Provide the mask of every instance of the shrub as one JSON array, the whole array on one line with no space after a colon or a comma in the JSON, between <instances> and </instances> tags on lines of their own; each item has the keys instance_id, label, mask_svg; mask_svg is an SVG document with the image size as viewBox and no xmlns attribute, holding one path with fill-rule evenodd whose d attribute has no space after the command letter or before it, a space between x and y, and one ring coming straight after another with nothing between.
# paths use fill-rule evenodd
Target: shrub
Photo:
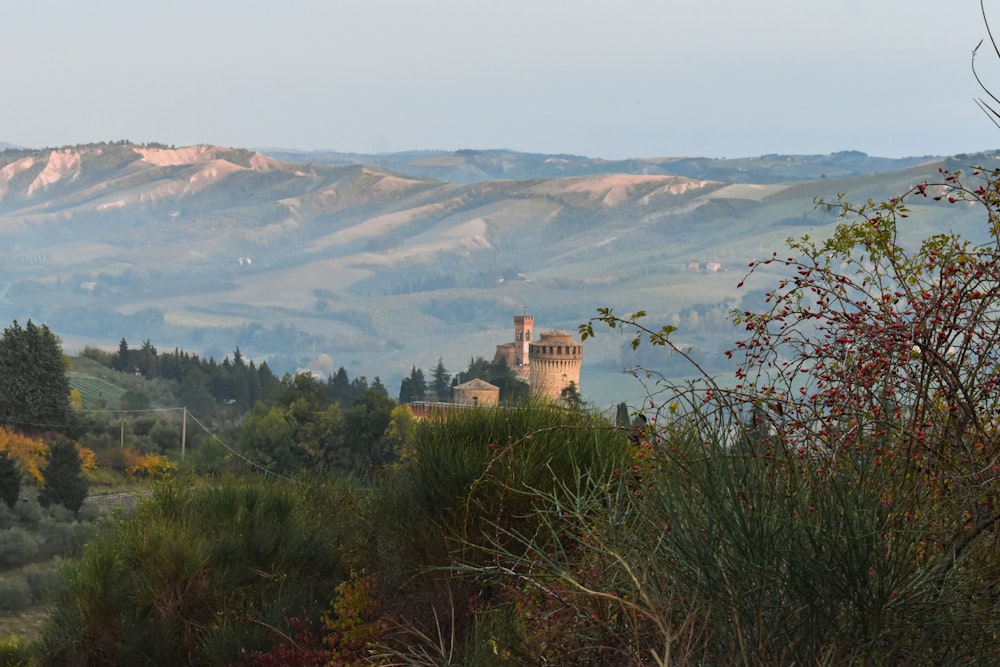
<instances>
[{"instance_id":1,"label":"shrub","mask_svg":"<svg viewBox=\"0 0 1000 667\"><path fill-rule=\"evenodd\" d=\"M287 620L290 609L308 618L318 618L335 585L345 577L343 559L355 531L351 484L334 480L320 483L284 482L254 477L209 481L163 482L127 516L118 516L100 530L79 561L68 569L66 583L40 641L40 651L45 664L64 664L79 661L107 665L153 662L160 664L226 664L239 658L241 651L266 650L290 632Z\"/></svg>"},{"instance_id":2,"label":"shrub","mask_svg":"<svg viewBox=\"0 0 1000 667\"><path fill-rule=\"evenodd\" d=\"M125 473L138 478L159 478L174 471L178 468L170 459L163 455L152 453L139 453L129 449L120 450Z\"/></svg>"},{"instance_id":3,"label":"shrub","mask_svg":"<svg viewBox=\"0 0 1000 667\"><path fill-rule=\"evenodd\" d=\"M29 528L37 526L43 520L43 512L40 506L34 502L20 502L15 506L13 514L21 525Z\"/></svg>"},{"instance_id":4,"label":"shrub","mask_svg":"<svg viewBox=\"0 0 1000 667\"><path fill-rule=\"evenodd\" d=\"M40 540L37 536L20 527L13 527L0 532L0 568L7 569L16 568L31 562L36 559Z\"/></svg>"},{"instance_id":5,"label":"shrub","mask_svg":"<svg viewBox=\"0 0 1000 667\"><path fill-rule=\"evenodd\" d=\"M4 667L25 667L29 664L30 656L30 650L16 637L9 638L0 640L0 664Z\"/></svg>"},{"instance_id":6,"label":"shrub","mask_svg":"<svg viewBox=\"0 0 1000 667\"><path fill-rule=\"evenodd\" d=\"M34 602L30 586L24 578L19 576L0 578L0 609L10 612L19 612L31 606Z\"/></svg>"},{"instance_id":7,"label":"shrub","mask_svg":"<svg viewBox=\"0 0 1000 667\"><path fill-rule=\"evenodd\" d=\"M76 557L82 552L84 545L93 535L96 529L94 525L75 521L44 521L38 529L37 534L41 542L38 551L39 558L48 559L56 557Z\"/></svg>"},{"instance_id":8,"label":"shrub","mask_svg":"<svg viewBox=\"0 0 1000 667\"><path fill-rule=\"evenodd\" d=\"M46 603L52 601L59 590L61 581L58 567L55 563L31 565L25 568L22 573L29 587L33 604Z\"/></svg>"}]
</instances>

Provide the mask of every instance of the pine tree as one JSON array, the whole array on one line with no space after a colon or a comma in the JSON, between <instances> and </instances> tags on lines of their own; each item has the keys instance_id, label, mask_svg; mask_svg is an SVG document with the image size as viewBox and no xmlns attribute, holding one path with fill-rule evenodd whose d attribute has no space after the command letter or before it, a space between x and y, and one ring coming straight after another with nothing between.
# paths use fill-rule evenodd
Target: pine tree
<instances>
[{"instance_id":1,"label":"pine tree","mask_svg":"<svg viewBox=\"0 0 1000 667\"><path fill-rule=\"evenodd\" d=\"M44 483L38 497L41 504L46 507L53 504L59 504L74 512L78 512L86 497L88 490L88 484L82 473L81 459L74 443L68 440L61 440L50 447L47 464L42 472Z\"/></svg>"},{"instance_id":2,"label":"pine tree","mask_svg":"<svg viewBox=\"0 0 1000 667\"><path fill-rule=\"evenodd\" d=\"M9 508L13 508L19 497L20 491L21 475L16 462L6 451L0 451L0 500L6 503Z\"/></svg>"},{"instance_id":3,"label":"pine tree","mask_svg":"<svg viewBox=\"0 0 1000 667\"><path fill-rule=\"evenodd\" d=\"M450 387L449 383L450 377L440 357L438 363L432 374L432 380L429 387L430 391L436 395L436 400L441 401L445 401L449 400L450 394Z\"/></svg>"}]
</instances>

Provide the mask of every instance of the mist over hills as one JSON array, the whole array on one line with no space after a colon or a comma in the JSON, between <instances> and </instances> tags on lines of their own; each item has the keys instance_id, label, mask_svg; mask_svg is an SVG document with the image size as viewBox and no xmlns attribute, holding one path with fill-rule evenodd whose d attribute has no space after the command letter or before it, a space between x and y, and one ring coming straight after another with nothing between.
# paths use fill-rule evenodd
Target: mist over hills
<instances>
[{"instance_id":1,"label":"mist over hills","mask_svg":"<svg viewBox=\"0 0 1000 667\"><path fill-rule=\"evenodd\" d=\"M735 289L749 261L783 248L787 236L829 234L838 218L814 207L815 197L833 200L840 191L857 200L891 196L936 175L938 167L996 161L996 155L884 159L851 150L826 156L766 156L736 159L655 158L614 161L498 150L361 155L198 146L179 148L121 142L39 150L12 148L0 151L0 316L4 321L33 319L49 324L68 348L150 340L162 350L178 347L221 359L235 348L282 371L308 366L325 373L344 365L352 374L379 375L393 394L413 364L431 369L440 357L451 372L463 370L472 356L492 357L496 344L512 340L512 316L526 310L535 316L537 330L575 329L601 306L649 311L650 321L678 325L677 341L690 344L710 369L723 368L721 354L736 336L726 321L730 308L759 302L769 283ZM584 346L583 395L602 407L635 396L637 383L620 370L636 361L626 338L606 333ZM911 219L914 236L943 226L976 229L974 212L967 207L918 206ZM641 352L643 362L681 375L689 370L660 350Z\"/></svg>"},{"instance_id":2,"label":"mist over hills","mask_svg":"<svg viewBox=\"0 0 1000 667\"><path fill-rule=\"evenodd\" d=\"M828 177L839 178L868 175L882 171L895 171L931 161L935 156L912 157L897 159L873 157L859 151L843 151L824 156L772 155L734 159L718 158L638 158L623 160L604 160L584 156L535 154L504 150L421 151L386 154L360 154L329 151L299 151L263 148L258 150L278 159L290 162L311 162L339 166L358 163L377 164L409 174L453 182L468 183L484 180L554 178L606 174L634 174L679 176L739 183L770 183L804 181Z\"/></svg>"}]
</instances>

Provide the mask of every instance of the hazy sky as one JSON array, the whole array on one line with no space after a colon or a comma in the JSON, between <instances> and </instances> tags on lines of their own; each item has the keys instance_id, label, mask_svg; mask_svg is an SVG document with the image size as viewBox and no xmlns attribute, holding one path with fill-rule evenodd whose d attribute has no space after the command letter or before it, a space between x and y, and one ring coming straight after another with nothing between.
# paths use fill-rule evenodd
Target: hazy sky
<instances>
[{"instance_id":1,"label":"hazy sky","mask_svg":"<svg viewBox=\"0 0 1000 667\"><path fill-rule=\"evenodd\" d=\"M422 149L499 148L608 157L647 156L743 156L767 153L824 153L851 148L882 156L950 154L1000 147L1000 133L973 104L979 93L969 66L972 49L986 34L977 0L710 0L177 0L155 3L132 0L9 0L0 7L0 140L35 147L127 138L133 141L376 152ZM980 53L981 71L1000 93L1000 64L986 43ZM992 11L1000 38L1000 0L986 0Z\"/></svg>"}]
</instances>

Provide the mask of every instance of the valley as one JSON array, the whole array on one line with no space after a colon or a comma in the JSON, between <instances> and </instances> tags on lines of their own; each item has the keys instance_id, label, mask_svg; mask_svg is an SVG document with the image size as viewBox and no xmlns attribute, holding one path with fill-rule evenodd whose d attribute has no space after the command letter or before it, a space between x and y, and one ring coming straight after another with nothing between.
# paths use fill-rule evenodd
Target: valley
<instances>
[{"instance_id":1,"label":"valley","mask_svg":"<svg viewBox=\"0 0 1000 667\"><path fill-rule=\"evenodd\" d=\"M723 369L721 354L736 336L728 323L729 310L762 300L761 288L736 289L750 261L781 251L788 236L829 235L839 218L815 206L816 198L834 202L841 191L854 201L889 196L936 175L939 166L997 160L995 155L886 160L851 151L825 156L765 156L735 160L655 159L611 161L497 151L372 155L272 152L205 146L178 148L120 142L40 150L8 149L0 153L0 318L45 322L61 336L68 351L148 339L161 349L181 348L221 360L236 348L282 372L311 367L324 354L354 375L378 376L392 392L414 364L429 369L440 359L456 370L510 338L511 317L527 310L548 328L574 331L603 305L622 313L645 308L651 322L677 325L676 341L690 347L711 372ZM635 379L620 372L636 361L625 337L602 335L586 343L581 381L582 395L600 409L637 396ZM962 228L965 209L930 205L911 216L914 239L935 228ZM648 352L639 362L680 375L691 370L660 353Z\"/></svg>"}]
</instances>

